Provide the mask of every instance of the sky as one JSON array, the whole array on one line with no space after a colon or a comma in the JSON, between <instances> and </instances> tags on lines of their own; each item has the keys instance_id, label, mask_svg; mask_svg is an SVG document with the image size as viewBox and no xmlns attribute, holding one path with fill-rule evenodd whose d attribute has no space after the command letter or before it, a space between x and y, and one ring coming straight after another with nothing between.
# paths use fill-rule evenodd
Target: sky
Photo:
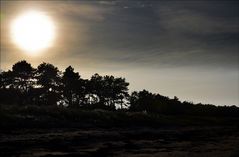
<instances>
[{"instance_id":1,"label":"sky","mask_svg":"<svg viewBox=\"0 0 239 157\"><path fill-rule=\"evenodd\" d=\"M177 0L165 1L149 1L126 0L110 1L36 1L7 1L1 0L1 69L5 70L10 69L13 64L20 60L27 60L35 67L43 62L48 62L53 64L63 71L69 65L73 66L80 74L84 78L88 78L95 73L103 75L112 75L125 78L130 83L129 87L130 91L144 89L170 97L177 96L182 101L186 100L196 103L203 102L201 103L220 105L235 105L239 106L239 2L230 0L196 1L181 1ZM29 56L20 49L11 41L10 32L10 26L12 21L20 14L28 10L37 10L45 13L54 20L56 28L56 38L53 45L47 49L39 56Z\"/></svg>"}]
</instances>

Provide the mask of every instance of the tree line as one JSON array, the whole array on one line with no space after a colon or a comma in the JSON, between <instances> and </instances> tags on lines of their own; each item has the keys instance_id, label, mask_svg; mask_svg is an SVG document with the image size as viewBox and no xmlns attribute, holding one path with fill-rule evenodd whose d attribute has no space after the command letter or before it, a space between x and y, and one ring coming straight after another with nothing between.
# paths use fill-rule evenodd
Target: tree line
<instances>
[{"instance_id":1,"label":"tree line","mask_svg":"<svg viewBox=\"0 0 239 157\"><path fill-rule=\"evenodd\" d=\"M136 90L129 95L128 88L129 84L123 77L115 77L111 75L102 76L98 74L94 74L90 79L83 79L79 73L74 71L73 67L69 66L62 72L55 66L49 63L41 63L37 68L33 68L31 64L24 60L18 62L13 65L11 70L3 71L0 75L0 104L15 104L21 106L31 105L46 106L62 106L72 108L97 109L97 108L102 109L110 110L123 109L129 111L169 114L184 114L224 116L239 116L239 109L235 106L219 106L200 104L194 104L191 102L181 102L176 96L172 99L158 94L154 94L148 91L144 90L137 92Z\"/></svg>"}]
</instances>

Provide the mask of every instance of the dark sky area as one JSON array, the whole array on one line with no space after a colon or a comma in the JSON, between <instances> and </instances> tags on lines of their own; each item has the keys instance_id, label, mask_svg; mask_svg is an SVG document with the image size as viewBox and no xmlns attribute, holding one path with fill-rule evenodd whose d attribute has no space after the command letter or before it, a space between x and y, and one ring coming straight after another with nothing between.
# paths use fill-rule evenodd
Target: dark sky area
<instances>
[{"instance_id":1,"label":"dark sky area","mask_svg":"<svg viewBox=\"0 0 239 157\"><path fill-rule=\"evenodd\" d=\"M230 0L196 1L155 1L120 0L116 1L71 1L1 1L1 54L2 52L1 64L2 70L10 69L12 64L19 60L24 59L36 66L42 62L50 62L57 66L62 70L69 65L73 66L75 70L79 71L83 78L88 78L96 72L103 75L108 74L125 77L130 83L130 91L145 89L165 95L170 97L177 96L182 100L186 100L195 102L210 103L221 105L239 105L239 2ZM57 29L57 37L53 46L45 51L41 56L35 57L27 56L11 42L9 35L9 26L12 20L20 13L30 9L46 12L55 22Z\"/></svg>"}]
</instances>

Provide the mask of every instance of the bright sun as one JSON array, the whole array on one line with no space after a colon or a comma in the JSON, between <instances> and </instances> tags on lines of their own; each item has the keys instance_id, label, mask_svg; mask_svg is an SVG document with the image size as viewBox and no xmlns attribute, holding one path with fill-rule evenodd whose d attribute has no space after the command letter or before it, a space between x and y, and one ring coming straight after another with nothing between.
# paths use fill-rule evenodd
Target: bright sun
<instances>
[{"instance_id":1,"label":"bright sun","mask_svg":"<svg viewBox=\"0 0 239 157\"><path fill-rule=\"evenodd\" d=\"M55 26L52 20L45 14L41 12L35 11L29 11L19 16L12 22L11 27L11 35L13 42L27 53L31 55L37 55L45 49L51 46L53 41L55 37Z\"/></svg>"}]
</instances>

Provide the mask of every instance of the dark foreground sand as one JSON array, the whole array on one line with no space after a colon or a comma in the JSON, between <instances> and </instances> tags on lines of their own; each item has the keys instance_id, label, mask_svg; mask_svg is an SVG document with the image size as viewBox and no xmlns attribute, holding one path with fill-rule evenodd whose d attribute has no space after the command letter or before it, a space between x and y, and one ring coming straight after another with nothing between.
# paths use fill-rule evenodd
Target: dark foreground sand
<instances>
[{"instance_id":1,"label":"dark foreground sand","mask_svg":"<svg viewBox=\"0 0 239 157\"><path fill-rule=\"evenodd\" d=\"M71 157L79 156L82 157L88 157L92 156L99 157L128 157L126 156L135 157L182 157L186 156L193 157L239 157L239 129L235 127L167 127L163 128L112 128L108 129L98 128L72 129L18 129L9 131L3 130L0 131L0 156L3 157L7 156L30 157L56 157L54 156Z\"/></svg>"}]
</instances>

